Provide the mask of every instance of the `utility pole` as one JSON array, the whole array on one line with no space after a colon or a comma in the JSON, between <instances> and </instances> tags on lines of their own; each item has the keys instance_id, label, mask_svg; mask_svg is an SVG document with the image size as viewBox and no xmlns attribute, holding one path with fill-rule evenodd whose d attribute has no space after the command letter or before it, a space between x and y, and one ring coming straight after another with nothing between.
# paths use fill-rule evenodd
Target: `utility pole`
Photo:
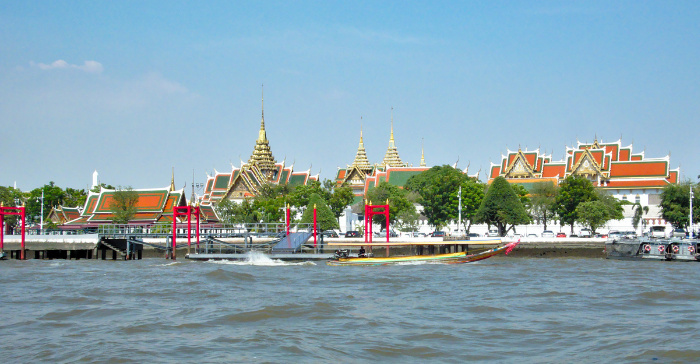
<instances>
[{"instance_id":1,"label":"utility pole","mask_svg":"<svg viewBox=\"0 0 700 364\"><path fill-rule=\"evenodd\" d=\"M689 219L690 217L689 224L689 238L693 239L693 201L694 193L692 184L690 184L690 206Z\"/></svg>"},{"instance_id":2,"label":"utility pole","mask_svg":"<svg viewBox=\"0 0 700 364\"><path fill-rule=\"evenodd\" d=\"M461 193L462 189L460 184L458 195L458 235L461 236L461 214L462 210L461 201Z\"/></svg>"},{"instance_id":3,"label":"utility pole","mask_svg":"<svg viewBox=\"0 0 700 364\"><path fill-rule=\"evenodd\" d=\"M43 220L44 202L44 188L42 188L41 206L40 223L40 234L44 233L43 232Z\"/></svg>"}]
</instances>

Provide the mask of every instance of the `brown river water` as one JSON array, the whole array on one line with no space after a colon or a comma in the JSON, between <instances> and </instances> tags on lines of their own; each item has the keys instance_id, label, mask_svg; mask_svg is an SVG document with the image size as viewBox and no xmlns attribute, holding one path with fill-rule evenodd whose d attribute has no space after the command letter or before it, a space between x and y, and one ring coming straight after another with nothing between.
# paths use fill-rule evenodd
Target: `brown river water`
<instances>
[{"instance_id":1,"label":"brown river water","mask_svg":"<svg viewBox=\"0 0 700 364\"><path fill-rule=\"evenodd\" d=\"M461 363L465 362L564 363L700 363L700 263L622 261L588 258L497 258L466 265L421 264L369 267L328 267L323 262L294 264L272 261L259 255L244 263L220 263L146 259L139 261L54 260L0 261L0 363L378 363Z\"/></svg>"}]
</instances>

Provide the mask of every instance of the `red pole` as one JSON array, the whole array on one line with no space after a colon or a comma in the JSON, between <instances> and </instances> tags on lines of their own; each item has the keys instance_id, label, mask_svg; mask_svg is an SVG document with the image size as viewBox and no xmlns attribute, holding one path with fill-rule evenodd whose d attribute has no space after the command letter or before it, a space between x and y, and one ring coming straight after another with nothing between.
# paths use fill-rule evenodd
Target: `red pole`
<instances>
[{"instance_id":1,"label":"red pole","mask_svg":"<svg viewBox=\"0 0 700 364\"><path fill-rule=\"evenodd\" d=\"M288 236L290 232L290 216L291 218L290 211L290 207L288 203L287 206L286 214L287 218L286 233L287 237Z\"/></svg>"},{"instance_id":2,"label":"red pole","mask_svg":"<svg viewBox=\"0 0 700 364\"><path fill-rule=\"evenodd\" d=\"M195 210L197 219L196 222L196 235L197 245L196 252L199 253L200 233L200 207L198 206L196 206Z\"/></svg>"},{"instance_id":3,"label":"red pole","mask_svg":"<svg viewBox=\"0 0 700 364\"><path fill-rule=\"evenodd\" d=\"M386 226L386 233L387 243L389 243L390 233L390 225L389 216L390 218L388 199L387 201L387 205L385 206ZM386 255L388 258L390 251L389 253L390 248L388 244L386 247Z\"/></svg>"},{"instance_id":4,"label":"red pole","mask_svg":"<svg viewBox=\"0 0 700 364\"><path fill-rule=\"evenodd\" d=\"M369 242L370 244L373 243L373 216L374 212L371 204L368 209L369 215L368 220L369 238Z\"/></svg>"},{"instance_id":5,"label":"red pole","mask_svg":"<svg viewBox=\"0 0 700 364\"><path fill-rule=\"evenodd\" d=\"M21 242L21 255L20 259L25 261L25 211L26 213L25 208L23 205L20 209L21 216L22 222L21 235L22 233Z\"/></svg>"},{"instance_id":6,"label":"red pole","mask_svg":"<svg viewBox=\"0 0 700 364\"><path fill-rule=\"evenodd\" d=\"M191 205L188 205L187 208L188 220L187 224L188 228L188 256L191 252L191 218L192 210Z\"/></svg>"},{"instance_id":7,"label":"red pole","mask_svg":"<svg viewBox=\"0 0 700 364\"><path fill-rule=\"evenodd\" d=\"M367 217L368 213L367 202L365 199L364 214L364 236L365 244L369 243L368 242L367 233L368 232L367 227Z\"/></svg>"},{"instance_id":8,"label":"red pole","mask_svg":"<svg viewBox=\"0 0 700 364\"><path fill-rule=\"evenodd\" d=\"M172 251L171 258L172 260L176 260L176 254L175 249L176 251L176 235L177 225L176 221L177 213L177 207L173 207L173 226L172 247Z\"/></svg>"},{"instance_id":9,"label":"red pole","mask_svg":"<svg viewBox=\"0 0 700 364\"><path fill-rule=\"evenodd\" d=\"M386 223L387 239L387 243L389 243L389 231L390 227L389 214L389 205L386 205Z\"/></svg>"},{"instance_id":10,"label":"red pole","mask_svg":"<svg viewBox=\"0 0 700 364\"><path fill-rule=\"evenodd\" d=\"M0 253L4 251L4 236L5 232L4 217L4 203L0 202L0 227L3 231L0 231Z\"/></svg>"},{"instance_id":11,"label":"red pole","mask_svg":"<svg viewBox=\"0 0 700 364\"><path fill-rule=\"evenodd\" d=\"M313 226L314 244L314 248L316 248L317 244L317 214L316 205L314 205L313 216Z\"/></svg>"}]
</instances>

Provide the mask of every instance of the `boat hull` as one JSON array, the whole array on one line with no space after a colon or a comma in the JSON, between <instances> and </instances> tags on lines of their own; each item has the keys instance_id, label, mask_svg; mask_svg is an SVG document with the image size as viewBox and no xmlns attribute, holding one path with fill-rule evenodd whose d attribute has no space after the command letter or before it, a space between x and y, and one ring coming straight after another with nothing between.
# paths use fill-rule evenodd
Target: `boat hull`
<instances>
[{"instance_id":1,"label":"boat hull","mask_svg":"<svg viewBox=\"0 0 700 364\"><path fill-rule=\"evenodd\" d=\"M643 260L672 261L700 261L700 256L697 252L698 242L694 240L686 240L674 239L670 240L662 239L627 239L623 240L609 240L606 244L606 254L608 259Z\"/></svg>"},{"instance_id":2,"label":"boat hull","mask_svg":"<svg viewBox=\"0 0 700 364\"><path fill-rule=\"evenodd\" d=\"M473 262L487 259L500 254L506 254L515 247L518 243L511 243L491 249L475 254L468 254L464 252L434 255L419 255L409 256L387 257L357 258L346 258L334 259L327 261L327 264L333 266L369 266L414 263L420 262L440 264L460 264Z\"/></svg>"}]
</instances>

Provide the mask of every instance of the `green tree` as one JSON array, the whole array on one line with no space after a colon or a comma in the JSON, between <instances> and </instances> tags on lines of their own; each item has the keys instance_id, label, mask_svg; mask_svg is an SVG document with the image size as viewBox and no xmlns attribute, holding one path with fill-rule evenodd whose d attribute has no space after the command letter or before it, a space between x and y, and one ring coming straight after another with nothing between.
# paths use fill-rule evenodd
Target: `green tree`
<instances>
[{"instance_id":1,"label":"green tree","mask_svg":"<svg viewBox=\"0 0 700 364\"><path fill-rule=\"evenodd\" d=\"M410 178L405 185L405 190L410 191L417 192L420 197L418 201L423 207L423 215L428 219L428 223L438 229L450 223L448 222L457 220L458 216L458 193L459 187L466 184L468 177L459 170L447 165L434 167Z\"/></svg>"},{"instance_id":2,"label":"green tree","mask_svg":"<svg viewBox=\"0 0 700 364\"><path fill-rule=\"evenodd\" d=\"M282 221L284 218L284 214L285 200L283 196L279 196L275 198L271 198L259 196L253 199L253 209L255 218L255 222L273 223Z\"/></svg>"},{"instance_id":3,"label":"green tree","mask_svg":"<svg viewBox=\"0 0 700 364\"><path fill-rule=\"evenodd\" d=\"M693 209L693 218L694 222L698 222L697 214L700 210L697 205L700 205L700 190L697 186L693 186L688 180L680 184L672 184L665 186L661 194L661 216L667 221L677 228L685 228L689 225L690 199L690 187L694 188Z\"/></svg>"},{"instance_id":4,"label":"green tree","mask_svg":"<svg viewBox=\"0 0 700 364\"><path fill-rule=\"evenodd\" d=\"M499 176L493 180L487 191L480 207L475 216L476 221L498 226L499 236L505 236L508 231L518 224L528 224L531 220L521 200L506 179Z\"/></svg>"},{"instance_id":5,"label":"green tree","mask_svg":"<svg viewBox=\"0 0 700 364\"><path fill-rule=\"evenodd\" d=\"M334 215L324 200L320 196L319 194L314 193L309 196L309 202L301 219L301 223L313 223L313 214L314 206L316 207L317 215L317 226L320 231L330 230L339 228L339 224Z\"/></svg>"},{"instance_id":6,"label":"green tree","mask_svg":"<svg viewBox=\"0 0 700 364\"><path fill-rule=\"evenodd\" d=\"M589 201L578 204L576 211L576 221L585 226L591 229L594 234L597 229L605 224L609 219L609 209L603 201L596 200L594 201Z\"/></svg>"},{"instance_id":7,"label":"green tree","mask_svg":"<svg viewBox=\"0 0 700 364\"><path fill-rule=\"evenodd\" d=\"M366 198L374 205L380 205L385 204L388 199L389 203L389 221L391 225L395 224L399 215L406 210L415 211L415 205L407 198L407 192L400 188L387 182L381 182L375 188L369 191ZM384 216L380 215L375 215L373 218L373 222L380 225L382 230L384 230L386 226L386 220ZM364 200L361 204L364 212Z\"/></svg>"},{"instance_id":8,"label":"green tree","mask_svg":"<svg viewBox=\"0 0 700 364\"><path fill-rule=\"evenodd\" d=\"M596 229L602 226L610 220L620 220L624 218L623 213L623 203L603 190L599 189L596 192L596 200L583 202L578 205L576 209L576 221L585 226L590 228L594 234Z\"/></svg>"},{"instance_id":9,"label":"green tree","mask_svg":"<svg viewBox=\"0 0 700 364\"><path fill-rule=\"evenodd\" d=\"M220 201L215 207L223 223L231 224L244 223L252 223L256 222L256 216L252 201L253 200L247 198L239 203L225 199Z\"/></svg>"},{"instance_id":10,"label":"green tree","mask_svg":"<svg viewBox=\"0 0 700 364\"><path fill-rule=\"evenodd\" d=\"M318 181L312 180L306 185L297 185L289 195L289 203L298 209L303 210L308 206L309 202L310 196L315 193L320 196L324 194L322 190L321 183Z\"/></svg>"},{"instance_id":11,"label":"green tree","mask_svg":"<svg viewBox=\"0 0 700 364\"><path fill-rule=\"evenodd\" d=\"M397 215L397 219L396 226L399 231L405 232L409 232L418 230L419 226L419 222L420 214L414 209L408 209L403 211L402 211Z\"/></svg>"},{"instance_id":12,"label":"green tree","mask_svg":"<svg viewBox=\"0 0 700 364\"><path fill-rule=\"evenodd\" d=\"M523 186L519 184L515 183L517 184L511 184L512 187L514 191L519 198L526 210L530 210L531 206L531 199L530 199L528 190Z\"/></svg>"},{"instance_id":13,"label":"green tree","mask_svg":"<svg viewBox=\"0 0 700 364\"><path fill-rule=\"evenodd\" d=\"M469 234L472 225L475 221L475 217L482 202L485 195L486 185L477 180L469 178L466 181L462 182L462 223L465 227L466 234Z\"/></svg>"},{"instance_id":14,"label":"green tree","mask_svg":"<svg viewBox=\"0 0 700 364\"><path fill-rule=\"evenodd\" d=\"M345 185L338 186L333 182L329 180L324 180L324 190L326 190L326 196L329 207L336 217L339 223L341 216L348 206L350 206L354 200L355 196L352 190L349 186Z\"/></svg>"},{"instance_id":15,"label":"green tree","mask_svg":"<svg viewBox=\"0 0 700 364\"><path fill-rule=\"evenodd\" d=\"M121 224L126 224L133 218L137 211L137 205L139 198L139 196L137 192L133 190L131 186L124 187L118 186L113 195L113 200L109 207L113 216L112 219L114 223Z\"/></svg>"},{"instance_id":16,"label":"green tree","mask_svg":"<svg viewBox=\"0 0 700 364\"><path fill-rule=\"evenodd\" d=\"M72 207L80 207L84 206L87 196L87 192L81 189L65 188L65 196L62 205Z\"/></svg>"},{"instance_id":17,"label":"green tree","mask_svg":"<svg viewBox=\"0 0 700 364\"><path fill-rule=\"evenodd\" d=\"M64 191L52 181L40 188L36 188L30 191L27 198L26 209L26 215L28 220L36 223L41 220L42 196L42 190L44 194L43 207L43 219L45 220L53 207L61 204L65 197L66 196Z\"/></svg>"},{"instance_id":18,"label":"green tree","mask_svg":"<svg viewBox=\"0 0 700 364\"><path fill-rule=\"evenodd\" d=\"M570 225L572 235L573 233L573 227L577 219L576 208L580 203L598 200L596 192L591 182L587 179L582 177L570 175L560 185L555 200L556 212L562 225Z\"/></svg>"},{"instance_id":19,"label":"green tree","mask_svg":"<svg viewBox=\"0 0 700 364\"><path fill-rule=\"evenodd\" d=\"M539 182L534 184L530 194L531 205L530 208L531 214L536 222L544 224L544 230L547 230L547 222L556 217L555 204L555 197L557 193L557 186L551 182Z\"/></svg>"}]
</instances>

